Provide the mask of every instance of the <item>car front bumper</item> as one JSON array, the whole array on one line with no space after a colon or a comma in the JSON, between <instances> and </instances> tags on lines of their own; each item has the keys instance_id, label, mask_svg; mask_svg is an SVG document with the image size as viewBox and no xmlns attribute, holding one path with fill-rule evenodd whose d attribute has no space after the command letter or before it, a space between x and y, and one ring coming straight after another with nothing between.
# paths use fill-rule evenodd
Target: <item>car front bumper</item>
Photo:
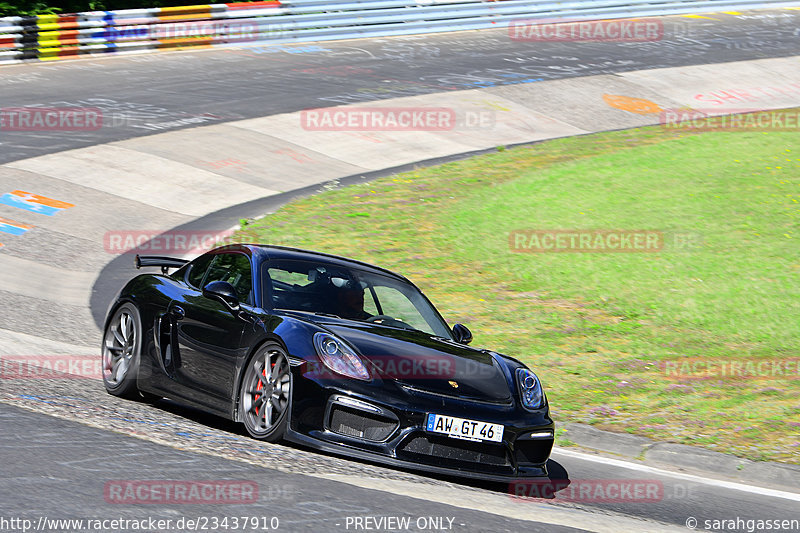
<instances>
[{"instance_id":1,"label":"car front bumper","mask_svg":"<svg viewBox=\"0 0 800 533\"><path fill-rule=\"evenodd\" d=\"M526 411L515 400L502 404L442 396L408 388L398 383L384 383L379 387L356 383L352 388L332 387L305 380L297 380L303 386L295 391L287 439L319 450L363 460L432 473L502 482L547 476L546 463L554 443L554 425L547 405L536 411ZM426 431L426 416L431 413L504 425L503 441L499 443L458 439Z\"/></svg>"}]
</instances>

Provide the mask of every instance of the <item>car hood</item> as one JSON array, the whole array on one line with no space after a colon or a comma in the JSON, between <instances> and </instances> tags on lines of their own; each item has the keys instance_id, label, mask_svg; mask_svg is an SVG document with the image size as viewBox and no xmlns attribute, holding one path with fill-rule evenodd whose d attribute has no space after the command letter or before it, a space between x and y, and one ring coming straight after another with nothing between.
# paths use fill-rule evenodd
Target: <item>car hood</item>
<instances>
[{"instance_id":1,"label":"car hood","mask_svg":"<svg viewBox=\"0 0 800 533\"><path fill-rule=\"evenodd\" d=\"M488 352L467 347L450 340L432 336L422 332L361 323L348 324L327 322L321 325L354 347L371 365L370 371L384 380L392 380L416 389L433 393L494 402L505 402L511 400L511 392L500 362Z\"/></svg>"}]
</instances>

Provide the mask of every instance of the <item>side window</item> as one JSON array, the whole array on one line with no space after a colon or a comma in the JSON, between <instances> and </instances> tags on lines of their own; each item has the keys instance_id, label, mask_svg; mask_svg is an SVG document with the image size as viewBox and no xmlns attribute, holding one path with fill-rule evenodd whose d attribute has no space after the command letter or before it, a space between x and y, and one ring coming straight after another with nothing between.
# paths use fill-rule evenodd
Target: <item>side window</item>
<instances>
[{"instance_id":1,"label":"side window","mask_svg":"<svg viewBox=\"0 0 800 533\"><path fill-rule=\"evenodd\" d=\"M212 260L215 256L211 254L206 254L193 261L190 265L186 279L187 283L198 290L202 290L202 282L205 275Z\"/></svg>"},{"instance_id":2,"label":"side window","mask_svg":"<svg viewBox=\"0 0 800 533\"><path fill-rule=\"evenodd\" d=\"M203 283L207 284L213 281L228 281L234 288L240 301L245 303L252 304L252 278L251 267L249 258L245 255L237 253L226 253L215 255Z\"/></svg>"}]
</instances>

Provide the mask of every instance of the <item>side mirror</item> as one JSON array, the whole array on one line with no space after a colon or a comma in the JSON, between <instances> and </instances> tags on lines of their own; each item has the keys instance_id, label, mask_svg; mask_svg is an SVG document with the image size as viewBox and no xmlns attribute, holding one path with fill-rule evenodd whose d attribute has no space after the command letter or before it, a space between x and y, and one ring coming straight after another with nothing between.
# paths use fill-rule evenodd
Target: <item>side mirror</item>
<instances>
[{"instance_id":1,"label":"side mirror","mask_svg":"<svg viewBox=\"0 0 800 533\"><path fill-rule=\"evenodd\" d=\"M473 337L471 331L465 326L457 322L452 328L455 341L462 344L468 344L472 341Z\"/></svg>"},{"instance_id":2,"label":"side mirror","mask_svg":"<svg viewBox=\"0 0 800 533\"><path fill-rule=\"evenodd\" d=\"M202 293L204 297L221 301L232 312L238 311L239 307L239 301L234 287L228 281L214 281L207 284L203 289Z\"/></svg>"}]
</instances>

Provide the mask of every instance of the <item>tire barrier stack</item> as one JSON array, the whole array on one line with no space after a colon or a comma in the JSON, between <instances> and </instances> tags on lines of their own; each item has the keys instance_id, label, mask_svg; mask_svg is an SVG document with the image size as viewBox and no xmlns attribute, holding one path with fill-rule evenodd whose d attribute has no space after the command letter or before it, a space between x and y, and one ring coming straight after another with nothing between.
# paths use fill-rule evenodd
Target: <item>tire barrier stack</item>
<instances>
[{"instance_id":1,"label":"tire barrier stack","mask_svg":"<svg viewBox=\"0 0 800 533\"><path fill-rule=\"evenodd\" d=\"M31 17L9 17L0 19L0 61L5 63L31 59L54 60L86 55L129 52L157 49L187 47L198 47L259 38L258 28L274 15L285 13L279 1L258 2L95 12L89 12L67 15L42 15Z\"/></svg>"},{"instance_id":2,"label":"tire barrier stack","mask_svg":"<svg viewBox=\"0 0 800 533\"><path fill-rule=\"evenodd\" d=\"M161 49L220 46L240 46L246 43L267 44L287 42L304 42L481 29L507 26L513 20L545 19L549 22L654 16L739 9L773 8L800 5L800 1L706 0L581 0L561 2L529 0L269 0L252 2L128 10L87 12L75 14L0 18L0 64L32 60L47 61L103 54L130 53Z\"/></svg>"}]
</instances>

